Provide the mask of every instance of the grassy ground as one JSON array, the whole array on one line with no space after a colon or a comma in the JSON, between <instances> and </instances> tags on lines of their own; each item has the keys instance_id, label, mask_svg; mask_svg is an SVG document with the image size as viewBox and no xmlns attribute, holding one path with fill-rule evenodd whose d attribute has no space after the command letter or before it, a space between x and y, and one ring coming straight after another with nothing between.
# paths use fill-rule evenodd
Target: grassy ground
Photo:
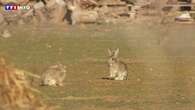
<instances>
[{"instance_id":1,"label":"grassy ground","mask_svg":"<svg viewBox=\"0 0 195 110\"><path fill-rule=\"evenodd\" d=\"M49 65L60 62L68 66L68 71L67 76L63 87L43 87L38 85L38 80L32 84L43 92L40 95L44 101L52 105L57 105L58 110L195 110L195 74L193 74L195 71L195 36L194 26L188 25L167 25L163 26L155 25L149 25L145 24L134 24L96 25L98 26L91 25L67 26L51 27L50 25L34 26L8 27L11 29L14 36L8 39L0 38L0 55L5 57L17 67L40 75ZM107 56L107 48L113 48L120 47L120 59L128 64L129 74L129 80L125 81L113 81L103 80L100 78L108 75L108 69L106 64Z\"/></svg>"}]
</instances>

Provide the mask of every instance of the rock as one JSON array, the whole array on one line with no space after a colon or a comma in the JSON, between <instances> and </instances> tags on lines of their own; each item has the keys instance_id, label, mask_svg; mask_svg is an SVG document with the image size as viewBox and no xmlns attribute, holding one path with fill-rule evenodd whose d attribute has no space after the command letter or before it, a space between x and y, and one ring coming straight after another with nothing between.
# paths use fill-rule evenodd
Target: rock
<instances>
[{"instance_id":1,"label":"rock","mask_svg":"<svg viewBox=\"0 0 195 110\"><path fill-rule=\"evenodd\" d=\"M93 10L86 10L82 9L79 2L76 2L70 3L70 1L67 5L67 9L71 12L70 17L70 21L72 25L74 25L78 23L96 23L99 16L97 11Z\"/></svg>"},{"instance_id":2,"label":"rock","mask_svg":"<svg viewBox=\"0 0 195 110\"><path fill-rule=\"evenodd\" d=\"M11 37L11 33L6 29L1 33L1 37L6 38L10 38Z\"/></svg>"},{"instance_id":3,"label":"rock","mask_svg":"<svg viewBox=\"0 0 195 110\"><path fill-rule=\"evenodd\" d=\"M183 13L179 16L176 17L175 20L180 21L191 21L192 19L192 18L189 12L185 12Z\"/></svg>"},{"instance_id":4,"label":"rock","mask_svg":"<svg viewBox=\"0 0 195 110\"><path fill-rule=\"evenodd\" d=\"M41 2L39 2L35 4L34 4L33 8L36 10L44 8L44 6L45 6L43 2L39 1Z\"/></svg>"}]
</instances>

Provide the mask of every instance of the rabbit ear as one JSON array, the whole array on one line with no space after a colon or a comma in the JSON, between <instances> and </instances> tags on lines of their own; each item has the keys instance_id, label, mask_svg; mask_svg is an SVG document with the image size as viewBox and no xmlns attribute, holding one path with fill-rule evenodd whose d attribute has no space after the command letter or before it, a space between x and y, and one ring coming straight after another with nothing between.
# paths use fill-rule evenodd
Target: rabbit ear
<instances>
[{"instance_id":1,"label":"rabbit ear","mask_svg":"<svg viewBox=\"0 0 195 110\"><path fill-rule=\"evenodd\" d=\"M117 48L114 52L114 56L115 58L118 57L119 52L119 48Z\"/></svg>"},{"instance_id":2,"label":"rabbit ear","mask_svg":"<svg viewBox=\"0 0 195 110\"><path fill-rule=\"evenodd\" d=\"M112 50L109 48L107 49L108 51L109 56L113 55L112 54Z\"/></svg>"}]
</instances>

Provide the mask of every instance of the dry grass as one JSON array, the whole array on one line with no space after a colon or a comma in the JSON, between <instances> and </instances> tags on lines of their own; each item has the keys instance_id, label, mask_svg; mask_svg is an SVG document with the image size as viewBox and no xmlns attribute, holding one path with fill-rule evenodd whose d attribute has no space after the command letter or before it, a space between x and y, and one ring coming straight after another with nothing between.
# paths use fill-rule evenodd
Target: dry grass
<instances>
[{"instance_id":1,"label":"dry grass","mask_svg":"<svg viewBox=\"0 0 195 110\"><path fill-rule=\"evenodd\" d=\"M0 98L0 109L3 110L47 110L52 109L40 101L37 97L34 96L32 91L30 90L33 88L31 88L26 80L18 78L17 73L16 75L15 69L10 67L6 65L5 61L2 57L0 60Z\"/></svg>"}]
</instances>

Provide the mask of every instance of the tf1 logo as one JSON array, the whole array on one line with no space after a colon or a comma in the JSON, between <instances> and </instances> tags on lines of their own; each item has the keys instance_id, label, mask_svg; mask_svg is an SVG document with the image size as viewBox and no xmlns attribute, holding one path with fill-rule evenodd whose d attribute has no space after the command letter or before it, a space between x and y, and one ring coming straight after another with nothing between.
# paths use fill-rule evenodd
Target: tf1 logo
<instances>
[{"instance_id":1,"label":"tf1 logo","mask_svg":"<svg viewBox=\"0 0 195 110\"><path fill-rule=\"evenodd\" d=\"M7 11L11 11L24 10L28 10L32 7L26 5L22 5L11 3L4 5L4 10Z\"/></svg>"}]
</instances>

